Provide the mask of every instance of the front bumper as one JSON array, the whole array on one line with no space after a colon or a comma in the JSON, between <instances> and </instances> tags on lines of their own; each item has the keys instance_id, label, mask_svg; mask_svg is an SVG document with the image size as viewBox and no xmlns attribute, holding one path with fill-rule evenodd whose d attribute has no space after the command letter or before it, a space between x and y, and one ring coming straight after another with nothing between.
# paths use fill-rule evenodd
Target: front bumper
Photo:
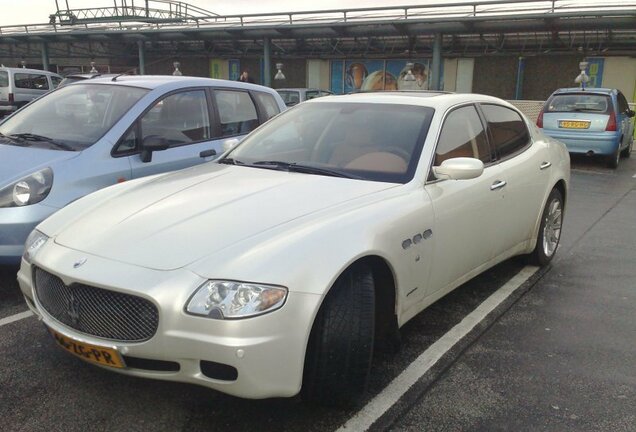
<instances>
[{"instance_id":1,"label":"front bumper","mask_svg":"<svg viewBox=\"0 0 636 432\"><path fill-rule=\"evenodd\" d=\"M36 204L22 207L0 208L0 265L7 264L19 264L24 248L25 241L30 233L38 224L58 210L57 208L51 207L41 204Z\"/></svg>"},{"instance_id":2,"label":"front bumper","mask_svg":"<svg viewBox=\"0 0 636 432\"><path fill-rule=\"evenodd\" d=\"M159 311L159 324L155 335L145 342L129 343L106 340L79 332L59 322L45 311L34 295L32 280L32 267L24 259L17 279L29 305L48 327L74 340L99 346L116 348L125 358L132 357L139 360L123 369L106 368L129 375L203 385L232 395L248 398L286 397L296 395L301 389L305 351L313 318L322 298L318 295L290 292L284 306L279 310L253 318L238 320L217 320L187 315L183 309L190 295L206 280L186 270L160 271L138 267L86 254L57 245L50 239L37 254L35 265L61 278L66 285L75 282L142 297L154 303ZM236 378L226 379L211 378L202 361L234 368L237 372ZM142 365L158 361L177 363L178 371L151 370ZM74 269L72 264L84 258L88 259L84 265Z\"/></svg>"},{"instance_id":3,"label":"front bumper","mask_svg":"<svg viewBox=\"0 0 636 432\"><path fill-rule=\"evenodd\" d=\"M597 155L613 155L620 144L620 135L615 132L573 132L550 130L544 130L545 134L564 143L570 153L579 153L586 154L590 152Z\"/></svg>"}]
</instances>

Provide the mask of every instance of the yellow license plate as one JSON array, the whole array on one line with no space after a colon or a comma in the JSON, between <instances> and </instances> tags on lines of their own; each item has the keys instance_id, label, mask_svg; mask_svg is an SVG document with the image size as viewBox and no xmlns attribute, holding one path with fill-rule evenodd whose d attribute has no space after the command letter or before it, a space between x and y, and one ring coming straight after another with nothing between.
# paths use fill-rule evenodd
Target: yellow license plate
<instances>
[{"instance_id":1,"label":"yellow license plate","mask_svg":"<svg viewBox=\"0 0 636 432\"><path fill-rule=\"evenodd\" d=\"M125 365L119 353L114 349L81 342L63 335L51 329L49 329L58 345L67 351L89 362L116 368L124 368Z\"/></svg>"},{"instance_id":2,"label":"yellow license plate","mask_svg":"<svg viewBox=\"0 0 636 432\"><path fill-rule=\"evenodd\" d=\"M588 129L590 125L590 121L559 121L559 128L580 129Z\"/></svg>"}]
</instances>

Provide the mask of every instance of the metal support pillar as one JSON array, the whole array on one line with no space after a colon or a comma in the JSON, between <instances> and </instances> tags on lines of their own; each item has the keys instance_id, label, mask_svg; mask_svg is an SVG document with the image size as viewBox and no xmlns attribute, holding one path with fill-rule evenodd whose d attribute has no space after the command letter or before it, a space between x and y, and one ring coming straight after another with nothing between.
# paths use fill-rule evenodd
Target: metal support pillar
<instances>
[{"instance_id":1,"label":"metal support pillar","mask_svg":"<svg viewBox=\"0 0 636 432\"><path fill-rule=\"evenodd\" d=\"M145 56L144 41L140 40L136 42L138 46L139 68L139 74L141 75L145 75L146 71L145 70Z\"/></svg>"},{"instance_id":2,"label":"metal support pillar","mask_svg":"<svg viewBox=\"0 0 636 432\"><path fill-rule=\"evenodd\" d=\"M518 57L518 64L516 80L515 93L515 100L520 100L523 96L523 85L525 66L525 57Z\"/></svg>"},{"instance_id":3,"label":"metal support pillar","mask_svg":"<svg viewBox=\"0 0 636 432\"><path fill-rule=\"evenodd\" d=\"M41 50L42 60L43 70L49 71L49 52L47 43L42 43Z\"/></svg>"},{"instance_id":4,"label":"metal support pillar","mask_svg":"<svg viewBox=\"0 0 636 432\"><path fill-rule=\"evenodd\" d=\"M442 70L442 42L443 38L441 33L436 33L434 36L433 49L433 53L431 71L431 84L432 90L441 90L442 88L441 78Z\"/></svg>"},{"instance_id":5,"label":"metal support pillar","mask_svg":"<svg viewBox=\"0 0 636 432\"><path fill-rule=\"evenodd\" d=\"M263 80L263 85L268 86L266 87L271 87L271 43L269 38L264 38L263 41L264 45L263 66L264 73Z\"/></svg>"}]
</instances>

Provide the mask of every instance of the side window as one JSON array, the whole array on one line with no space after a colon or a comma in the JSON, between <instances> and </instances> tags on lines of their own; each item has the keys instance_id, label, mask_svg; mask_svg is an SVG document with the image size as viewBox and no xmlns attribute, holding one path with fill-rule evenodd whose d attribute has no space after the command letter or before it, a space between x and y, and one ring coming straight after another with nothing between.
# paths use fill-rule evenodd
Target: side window
<instances>
[{"instance_id":1,"label":"side window","mask_svg":"<svg viewBox=\"0 0 636 432\"><path fill-rule=\"evenodd\" d=\"M62 80L62 79L56 76L50 76L53 88L57 88Z\"/></svg>"},{"instance_id":2,"label":"side window","mask_svg":"<svg viewBox=\"0 0 636 432\"><path fill-rule=\"evenodd\" d=\"M275 99L271 94L260 92L254 92L255 95L259 103L263 108L265 112L266 118L265 120L268 120L281 112Z\"/></svg>"},{"instance_id":3,"label":"side window","mask_svg":"<svg viewBox=\"0 0 636 432\"><path fill-rule=\"evenodd\" d=\"M4 71L0 71L0 87L8 87L9 83L8 72Z\"/></svg>"},{"instance_id":4,"label":"side window","mask_svg":"<svg viewBox=\"0 0 636 432\"><path fill-rule=\"evenodd\" d=\"M444 160L457 157L470 157L479 159L486 163L491 162L491 156L484 129L478 114L474 106L470 105L456 109L449 114L445 120L442 128L436 151L434 165L439 166Z\"/></svg>"},{"instance_id":5,"label":"side window","mask_svg":"<svg viewBox=\"0 0 636 432\"><path fill-rule=\"evenodd\" d=\"M120 141L116 149L115 153L121 154L125 154L133 152L137 150L137 145L138 139L137 128L133 127Z\"/></svg>"},{"instance_id":6,"label":"side window","mask_svg":"<svg viewBox=\"0 0 636 432\"><path fill-rule=\"evenodd\" d=\"M170 95L159 101L147 112L140 118L142 140L151 135L164 137L172 147L211 139L210 119L206 95L204 90L191 90Z\"/></svg>"},{"instance_id":7,"label":"side window","mask_svg":"<svg viewBox=\"0 0 636 432\"><path fill-rule=\"evenodd\" d=\"M309 90L307 91L306 92L306 100L309 100L320 96L320 94L319 90Z\"/></svg>"},{"instance_id":8,"label":"side window","mask_svg":"<svg viewBox=\"0 0 636 432\"><path fill-rule=\"evenodd\" d=\"M618 92L617 95L618 104L618 108L619 112L623 113L627 113L629 109L629 106L627 101L624 95L620 92Z\"/></svg>"},{"instance_id":9,"label":"side window","mask_svg":"<svg viewBox=\"0 0 636 432\"><path fill-rule=\"evenodd\" d=\"M48 90L49 86L48 81L46 75L20 73L16 73L14 77L15 85L18 88L40 90Z\"/></svg>"},{"instance_id":10,"label":"side window","mask_svg":"<svg viewBox=\"0 0 636 432\"><path fill-rule=\"evenodd\" d=\"M214 91L221 127L221 136L224 137L245 134L256 128L259 123L256 108L249 94L243 91L227 90L216 90Z\"/></svg>"},{"instance_id":11,"label":"side window","mask_svg":"<svg viewBox=\"0 0 636 432\"><path fill-rule=\"evenodd\" d=\"M520 151L530 143L530 136L525 123L520 115L515 111L506 107L488 104L484 104L481 106L486 119L493 147L497 152L500 160Z\"/></svg>"}]
</instances>

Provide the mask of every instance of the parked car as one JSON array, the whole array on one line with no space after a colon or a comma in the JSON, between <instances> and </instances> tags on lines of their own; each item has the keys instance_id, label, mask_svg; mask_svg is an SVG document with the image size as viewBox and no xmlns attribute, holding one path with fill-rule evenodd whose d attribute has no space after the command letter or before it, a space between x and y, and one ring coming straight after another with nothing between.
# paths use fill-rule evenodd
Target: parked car
<instances>
[{"instance_id":1,"label":"parked car","mask_svg":"<svg viewBox=\"0 0 636 432\"><path fill-rule=\"evenodd\" d=\"M110 78L94 78L62 87L44 96L0 123L0 264L19 263L26 237L38 223L67 204L91 192L116 183L153 174L180 169L215 159L228 143L235 143L251 130L286 108L278 93L265 87L234 82L201 78L162 76L122 76Z\"/></svg>"},{"instance_id":2,"label":"parked car","mask_svg":"<svg viewBox=\"0 0 636 432\"><path fill-rule=\"evenodd\" d=\"M563 88L554 92L546 102L544 107L538 117L537 124L548 135L565 143L570 153L579 153L591 156L600 155L604 157L611 168L617 168L621 157L629 157L633 147L634 125L632 119L635 114L630 108L624 95L618 89L594 88Z\"/></svg>"},{"instance_id":3,"label":"parked car","mask_svg":"<svg viewBox=\"0 0 636 432\"><path fill-rule=\"evenodd\" d=\"M46 71L33 69L19 68L0 67L0 118L13 112L35 99L56 88L62 80L62 77L54 73Z\"/></svg>"},{"instance_id":4,"label":"parked car","mask_svg":"<svg viewBox=\"0 0 636 432\"><path fill-rule=\"evenodd\" d=\"M329 404L353 404L365 390L375 344L397 345L399 328L430 304L479 273L514 255L527 254L532 263L545 266L555 255L559 241L569 181L569 156L563 144L546 136L509 103L484 95L430 93L357 94L316 99L291 108L249 135L240 144L217 161L180 171L128 182L102 190L74 202L39 225L29 237L18 280L30 308L43 320L59 346L91 363L134 376L195 383L245 398L287 397L302 392L303 398Z\"/></svg>"},{"instance_id":5,"label":"parked car","mask_svg":"<svg viewBox=\"0 0 636 432\"><path fill-rule=\"evenodd\" d=\"M58 86L64 86L76 82L99 77L112 77L118 74L102 74L98 72L89 73L74 73L66 75Z\"/></svg>"},{"instance_id":6,"label":"parked car","mask_svg":"<svg viewBox=\"0 0 636 432\"><path fill-rule=\"evenodd\" d=\"M285 102L286 106L290 107L296 105L301 102L315 98L334 94L332 92L325 90L318 89L312 88L283 88L281 89L277 89L277 91L281 96Z\"/></svg>"}]
</instances>

